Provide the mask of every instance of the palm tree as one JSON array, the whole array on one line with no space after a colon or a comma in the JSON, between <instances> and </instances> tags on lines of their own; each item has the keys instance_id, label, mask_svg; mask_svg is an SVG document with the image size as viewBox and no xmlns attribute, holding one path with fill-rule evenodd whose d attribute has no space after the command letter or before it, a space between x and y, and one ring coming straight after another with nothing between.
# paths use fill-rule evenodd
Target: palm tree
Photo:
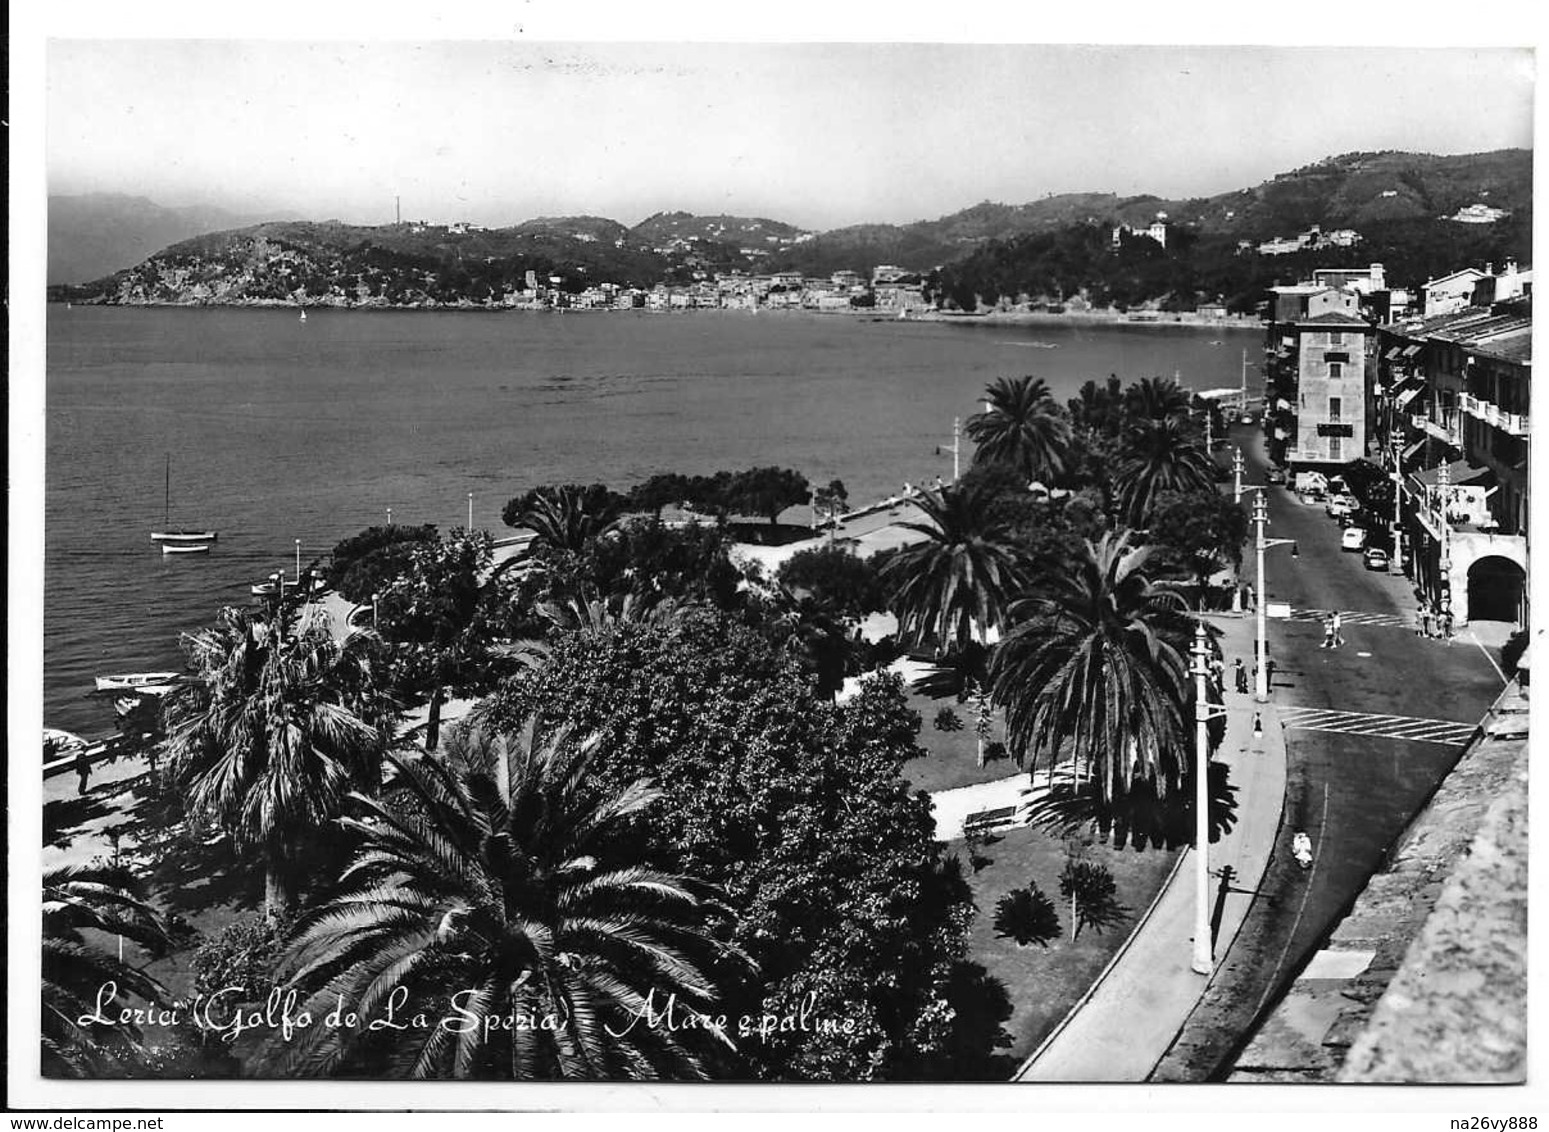
<instances>
[{"instance_id":1,"label":"palm tree","mask_svg":"<svg viewBox=\"0 0 1549 1132\"><path fill-rule=\"evenodd\" d=\"M444 758L393 759L402 790L387 802L360 797L363 816L342 821L362 835L362 847L335 897L300 920L280 966L315 1014L342 998L364 1018L384 1011L397 987L415 1006L398 1005L399 1018L434 1001L446 1017L561 1019L565 1026L552 1030L436 1028L403 1032L391 1054L392 1068L414 1077L578 1078L704 1076L703 1050L714 1031L696 1027L721 997L710 966L741 953L712 939L705 919L724 910L711 892L684 878L657 871L619 851L618 834L659 800L660 792L641 780L617 790L601 786L594 777L595 742L573 742L563 733L540 737L531 721L519 736L460 730L449 740ZM316 1027L297 1042L272 1044L268 1059L283 1072L328 1073L356 1052L348 1029ZM663 1012L673 995L679 1026L628 1025L649 1006Z\"/></svg>"},{"instance_id":2,"label":"palm tree","mask_svg":"<svg viewBox=\"0 0 1549 1132\"><path fill-rule=\"evenodd\" d=\"M1189 438L1184 422L1178 416L1138 421L1130 428L1119 464L1114 474L1114 486L1122 521L1137 529L1145 524L1156 503L1165 492L1192 492L1212 489L1215 479L1213 463L1204 451Z\"/></svg>"},{"instance_id":3,"label":"palm tree","mask_svg":"<svg viewBox=\"0 0 1549 1132\"><path fill-rule=\"evenodd\" d=\"M1172 379L1161 377L1141 378L1129 386L1124 395L1124 409L1132 419L1141 421L1152 420L1158 421L1173 418L1185 419L1190 411L1190 396Z\"/></svg>"},{"instance_id":4,"label":"palm tree","mask_svg":"<svg viewBox=\"0 0 1549 1132\"><path fill-rule=\"evenodd\" d=\"M376 637L359 631L341 643L332 637L325 618L313 612L282 611L270 622L251 611L228 607L219 613L216 625L184 638L195 679L170 697L166 710L170 780L184 793L188 810L225 828L239 850L263 853L266 868L265 907L271 914L286 911L295 895L309 837L337 817L350 790L374 790L380 782L383 752L391 736L396 704L379 688L372 661Z\"/></svg>"},{"instance_id":5,"label":"palm tree","mask_svg":"<svg viewBox=\"0 0 1549 1132\"><path fill-rule=\"evenodd\" d=\"M1090 435L1111 435L1117 433L1125 406L1125 401L1117 375L1111 375L1103 386L1089 379L1078 391L1078 395L1067 402L1068 413L1074 425L1085 430Z\"/></svg>"},{"instance_id":6,"label":"palm tree","mask_svg":"<svg viewBox=\"0 0 1549 1132\"><path fill-rule=\"evenodd\" d=\"M996 650L990 666L995 699L1005 708L1008 741L1015 751L1026 752L1036 773L1041 759L1050 771L1063 750L1069 752L1072 779L1098 781L1103 806L1107 806L1138 777L1155 779L1159 768L1187 749L1189 731L1183 713L1189 698L1188 652L1192 628L1181 597L1150 582L1141 571L1149 550L1133 548L1127 531L1088 541L1068 571L1043 576L1012 611L1018 623Z\"/></svg>"},{"instance_id":7,"label":"palm tree","mask_svg":"<svg viewBox=\"0 0 1549 1132\"><path fill-rule=\"evenodd\" d=\"M519 516L518 524L534 530L537 541L558 550L580 555L591 540L600 537L616 528L618 521L617 508L610 503L589 498L583 490L568 485L538 494L532 505Z\"/></svg>"},{"instance_id":8,"label":"palm tree","mask_svg":"<svg viewBox=\"0 0 1549 1132\"><path fill-rule=\"evenodd\" d=\"M923 540L900 550L884 565L883 576L895 588L892 602L902 636L920 646L932 641L939 652L963 652L971 642L985 643L989 629L1002 623L1011 595L1022 582L1024 565L1011 540L1009 528L992 513L993 496L969 485L922 493L914 500L930 522L900 525L923 536Z\"/></svg>"},{"instance_id":9,"label":"palm tree","mask_svg":"<svg viewBox=\"0 0 1549 1132\"><path fill-rule=\"evenodd\" d=\"M126 869L114 865L55 869L44 873L42 916L42 1069L45 1076L81 1078L123 1073L137 1061L139 1028L118 1024L118 1013L130 995L152 1002L164 996L162 985L132 964L102 949L89 939L87 931L118 936L157 951L168 943L161 920L144 900L139 881ZM112 1003L99 1005L99 995L110 985L117 989ZM112 1017L112 1024L83 1021L94 1016Z\"/></svg>"},{"instance_id":10,"label":"palm tree","mask_svg":"<svg viewBox=\"0 0 1549 1132\"><path fill-rule=\"evenodd\" d=\"M1044 381L1028 375L1017 379L1000 378L987 388L988 410L969 418L966 433L976 442L975 462L1005 462L1029 480L1051 480L1063 471L1070 439L1070 425L1061 417Z\"/></svg>"}]
</instances>

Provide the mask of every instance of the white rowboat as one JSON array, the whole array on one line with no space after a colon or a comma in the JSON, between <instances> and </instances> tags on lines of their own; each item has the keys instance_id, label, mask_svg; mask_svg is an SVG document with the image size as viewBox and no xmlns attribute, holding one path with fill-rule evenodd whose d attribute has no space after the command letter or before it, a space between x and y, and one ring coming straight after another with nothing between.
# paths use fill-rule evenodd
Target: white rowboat
<instances>
[{"instance_id":1,"label":"white rowboat","mask_svg":"<svg viewBox=\"0 0 1549 1132\"><path fill-rule=\"evenodd\" d=\"M168 690L182 678L178 672L150 672L100 676L95 678L96 691L135 691L147 694L159 694Z\"/></svg>"},{"instance_id":2,"label":"white rowboat","mask_svg":"<svg viewBox=\"0 0 1549 1132\"><path fill-rule=\"evenodd\" d=\"M208 553L211 548L209 542L199 543L184 543L162 542L161 547L162 555L175 554L191 554Z\"/></svg>"}]
</instances>

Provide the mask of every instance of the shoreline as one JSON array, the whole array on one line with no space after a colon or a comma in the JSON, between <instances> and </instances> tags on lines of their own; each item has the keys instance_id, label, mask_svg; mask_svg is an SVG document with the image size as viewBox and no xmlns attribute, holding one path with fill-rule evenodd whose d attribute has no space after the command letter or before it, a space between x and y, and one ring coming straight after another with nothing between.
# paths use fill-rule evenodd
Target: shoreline
<instances>
[{"instance_id":1,"label":"shoreline","mask_svg":"<svg viewBox=\"0 0 1549 1132\"><path fill-rule=\"evenodd\" d=\"M1198 327L1263 331L1264 321L1248 316L1204 317L1182 312L1151 318L1112 310L1058 313L1027 311L962 312L933 310L912 311L905 317L871 308L835 309L759 307L756 314L773 316L806 315L846 318L875 322L926 323L969 325L1127 326L1148 328ZM638 314L672 316L713 313L743 316L753 313L746 308L712 307L654 310L648 308L568 307L544 307L466 303L434 304L343 303L322 301L304 304L288 300L100 302L48 299L45 305L89 308L319 310L354 312L391 312L513 314Z\"/></svg>"}]
</instances>

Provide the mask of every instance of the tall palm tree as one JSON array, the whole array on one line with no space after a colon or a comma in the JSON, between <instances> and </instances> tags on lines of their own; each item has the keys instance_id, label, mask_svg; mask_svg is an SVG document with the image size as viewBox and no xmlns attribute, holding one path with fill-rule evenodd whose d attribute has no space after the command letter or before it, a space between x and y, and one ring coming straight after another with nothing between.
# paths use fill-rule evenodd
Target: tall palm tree
<instances>
[{"instance_id":1,"label":"tall palm tree","mask_svg":"<svg viewBox=\"0 0 1549 1132\"><path fill-rule=\"evenodd\" d=\"M1118 532L1087 543L1068 571L1042 576L1012 611L1019 623L997 647L990 665L995 700L1005 708L1008 740L1012 748L1030 759L1033 769L1050 768L1068 750L1073 778L1099 782L1102 802L1108 805L1138 777L1155 779L1159 768L1187 749L1188 651L1192 629L1181 597L1150 582L1142 571L1148 551L1132 546L1128 532Z\"/></svg>"},{"instance_id":2,"label":"tall palm tree","mask_svg":"<svg viewBox=\"0 0 1549 1132\"><path fill-rule=\"evenodd\" d=\"M1081 386L1076 397L1067 401L1067 409L1073 424L1091 434L1108 435L1117 433L1125 408L1125 401L1118 376L1111 374L1105 384L1101 385L1090 379Z\"/></svg>"},{"instance_id":3,"label":"tall palm tree","mask_svg":"<svg viewBox=\"0 0 1549 1132\"><path fill-rule=\"evenodd\" d=\"M460 731L449 740L444 758L394 759L402 795L382 802L361 796L362 817L343 819L364 841L336 896L300 920L280 967L317 1013L343 997L363 1018L383 1012L398 987L409 995L397 1014L426 1008L457 1021L463 1015L564 1020L557 1030L435 1028L404 1031L392 1052L392 1068L414 1077L578 1078L704 1076L703 1052L714 1033L696 1026L721 998L711 965L741 954L713 939L705 920L725 910L708 889L624 857L616 837L661 797L646 781L609 791L592 780L595 745L556 734L540 737L531 721L520 736ZM354 1044L348 1029L316 1027L297 1042L276 1042L267 1053L281 1072L327 1073L351 1056ZM678 1026L628 1025L649 1005L662 1012L674 995Z\"/></svg>"},{"instance_id":4,"label":"tall palm tree","mask_svg":"<svg viewBox=\"0 0 1549 1132\"><path fill-rule=\"evenodd\" d=\"M975 462L1005 462L1030 480L1051 480L1063 471L1070 440L1070 427L1060 414L1044 381L1029 375L1016 379L1000 378L986 388L988 411L973 415L967 423L967 434L976 443Z\"/></svg>"},{"instance_id":5,"label":"tall palm tree","mask_svg":"<svg viewBox=\"0 0 1549 1132\"><path fill-rule=\"evenodd\" d=\"M1148 377L1131 384L1125 392L1124 407L1127 415L1136 420L1165 420L1171 418L1186 418L1190 411L1190 397L1174 379L1162 377Z\"/></svg>"},{"instance_id":6,"label":"tall palm tree","mask_svg":"<svg viewBox=\"0 0 1549 1132\"><path fill-rule=\"evenodd\" d=\"M1005 524L994 516L992 495L968 485L921 493L914 501L930 521L900 525L923 536L923 540L900 550L884 566L884 578L894 589L892 604L903 636L917 645L933 643L939 652L962 651L972 642L985 643L989 629L1002 623L1012 594L1021 584L1025 567Z\"/></svg>"},{"instance_id":7,"label":"tall palm tree","mask_svg":"<svg viewBox=\"0 0 1549 1132\"><path fill-rule=\"evenodd\" d=\"M341 643L330 634L326 619L311 611L280 610L271 622L248 610L229 607L220 612L215 626L185 637L185 648L196 678L169 698L166 710L170 779L183 791L189 811L223 827L240 850L262 853L266 868L265 907L272 913L284 912L294 899L310 835L325 828L339 813L351 790L374 790L380 782L384 750L391 737L395 706L378 684L372 661L375 635L359 631Z\"/></svg>"},{"instance_id":8,"label":"tall palm tree","mask_svg":"<svg viewBox=\"0 0 1549 1132\"><path fill-rule=\"evenodd\" d=\"M1123 454L1112 478L1122 521L1137 529L1145 524L1154 506L1164 493L1210 490L1215 480L1215 466L1204 450L1191 440L1183 420L1177 417L1137 421L1128 431Z\"/></svg>"},{"instance_id":9,"label":"tall palm tree","mask_svg":"<svg viewBox=\"0 0 1549 1132\"><path fill-rule=\"evenodd\" d=\"M163 988L154 978L90 940L87 931L119 936L156 951L167 944L166 932L156 912L144 901L141 883L126 869L114 865L52 869L43 876L42 935L42 1068L45 1076L80 1078L123 1073L137 1061L139 1028L118 1024L117 1013L131 995L150 1002L163 996ZM101 989L111 984L119 993L100 1013L115 1020L109 1024L81 1021L97 1014Z\"/></svg>"}]
</instances>

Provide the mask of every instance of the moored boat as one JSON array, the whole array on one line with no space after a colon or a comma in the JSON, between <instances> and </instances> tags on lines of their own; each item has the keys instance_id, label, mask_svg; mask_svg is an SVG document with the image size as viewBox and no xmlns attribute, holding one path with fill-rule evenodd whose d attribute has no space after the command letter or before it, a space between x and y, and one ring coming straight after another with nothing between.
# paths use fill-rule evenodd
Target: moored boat
<instances>
[{"instance_id":1,"label":"moored boat","mask_svg":"<svg viewBox=\"0 0 1549 1132\"><path fill-rule=\"evenodd\" d=\"M115 691L133 691L145 694L161 694L173 687L182 678L178 672L163 671L157 672L120 674L95 677L95 687L98 692Z\"/></svg>"},{"instance_id":2,"label":"moored boat","mask_svg":"<svg viewBox=\"0 0 1549 1132\"><path fill-rule=\"evenodd\" d=\"M87 741L79 735L62 730L44 727L43 732L43 755L44 761L65 756L88 746Z\"/></svg>"},{"instance_id":3,"label":"moored boat","mask_svg":"<svg viewBox=\"0 0 1549 1132\"><path fill-rule=\"evenodd\" d=\"M211 549L210 543L206 542L194 543L172 542L162 542L161 548L162 555L177 554L193 554L208 553Z\"/></svg>"},{"instance_id":4,"label":"moored boat","mask_svg":"<svg viewBox=\"0 0 1549 1132\"><path fill-rule=\"evenodd\" d=\"M193 530L185 528L171 528L170 523L170 453L166 457L164 501L164 526L162 530L152 530L150 539L162 544L163 553L195 553L208 552L210 544L218 539L217 532L210 530Z\"/></svg>"}]
</instances>

